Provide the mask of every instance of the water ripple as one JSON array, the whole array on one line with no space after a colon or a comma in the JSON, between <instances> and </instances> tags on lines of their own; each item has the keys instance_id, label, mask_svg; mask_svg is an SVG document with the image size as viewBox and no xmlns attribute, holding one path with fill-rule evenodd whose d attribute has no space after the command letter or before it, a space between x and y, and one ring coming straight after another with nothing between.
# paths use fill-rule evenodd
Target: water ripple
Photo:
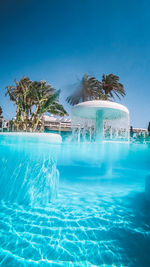
<instances>
[{"instance_id":1,"label":"water ripple","mask_svg":"<svg viewBox=\"0 0 150 267\"><path fill-rule=\"evenodd\" d=\"M56 203L44 208L38 207L24 206L1 201L0 208L0 241L1 245L0 256L0 261L2 266L53 266L101 266L106 263L106 266L139 266L144 261L146 267L150 262L149 257L145 255L150 252L149 244L150 240L150 215L146 215L141 210L146 208L141 194L141 200L139 200L139 195L134 195L130 193L128 196L115 196L112 194L108 196L101 192L100 196L93 196L93 192L86 197L84 193L73 194L72 198L68 198L69 192L65 191L61 190L61 198L56 201ZM140 202L141 207L135 208L134 198ZM89 205L89 198L93 197L93 202ZM84 196L84 206L81 204ZM74 204L74 195L76 200Z\"/></svg>"}]
</instances>

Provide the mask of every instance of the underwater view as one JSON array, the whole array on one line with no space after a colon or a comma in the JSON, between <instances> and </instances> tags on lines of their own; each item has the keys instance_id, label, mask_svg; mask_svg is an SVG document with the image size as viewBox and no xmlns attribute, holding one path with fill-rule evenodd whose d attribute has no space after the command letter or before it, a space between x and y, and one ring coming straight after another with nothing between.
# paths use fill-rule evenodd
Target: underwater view
<instances>
[{"instance_id":1,"label":"underwater view","mask_svg":"<svg viewBox=\"0 0 150 267\"><path fill-rule=\"evenodd\" d=\"M90 0L21 0L2 0L0 4L0 119L0 267L150 267L150 88L149 84L150 70L150 1Z\"/></svg>"},{"instance_id":2,"label":"underwater view","mask_svg":"<svg viewBox=\"0 0 150 267\"><path fill-rule=\"evenodd\" d=\"M125 142L105 142L100 144L92 143L50 143L48 139L40 139L21 136L1 136L0 143L0 257L1 266L108 266L150 266L150 203L145 200L145 178L150 172L150 146Z\"/></svg>"}]
</instances>

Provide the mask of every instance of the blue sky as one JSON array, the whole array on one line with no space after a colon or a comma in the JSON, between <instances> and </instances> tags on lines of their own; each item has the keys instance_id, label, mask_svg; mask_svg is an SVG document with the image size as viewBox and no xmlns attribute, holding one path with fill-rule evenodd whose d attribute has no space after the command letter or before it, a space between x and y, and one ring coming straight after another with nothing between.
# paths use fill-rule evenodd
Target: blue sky
<instances>
[{"instance_id":1,"label":"blue sky","mask_svg":"<svg viewBox=\"0 0 150 267\"><path fill-rule=\"evenodd\" d=\"M0 104L3 109L5 117L12 118L15 114L15 108L5 95L5 86L13 84L13 78L19 79L23 76L27 76L33 80L46 80L58 89L61 89L60 103L61 101L69 112L71 107L65 102L66 97L71 93L77 81L86 73L96 76L97 79L101 79L102 74L113 73L119 75L120 81L125 85L127 96L120 102L129 108L131 117L131 124L136 127L147 127L148 121L150 121L150 89L149 85L150 73L150 1L138 0L123 1L119 0L107 0L105 1L97 0L22 0L0 0Z\"/></svg>"}]
</instances>

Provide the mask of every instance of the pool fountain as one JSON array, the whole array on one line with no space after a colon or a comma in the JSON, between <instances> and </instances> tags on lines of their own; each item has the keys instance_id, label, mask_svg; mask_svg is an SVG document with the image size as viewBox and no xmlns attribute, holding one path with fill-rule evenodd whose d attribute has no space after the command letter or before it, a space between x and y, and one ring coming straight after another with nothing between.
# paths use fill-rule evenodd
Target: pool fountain
<instances>
[{"instance_id":1,"label":"pool fountain","mask_svg":"<svg viewBox=\"0 0 150 267\"><path fill-rule=\"evenodd\" d=\"M88 101L80 103L76 105L72 108L71 119L72 117L72 123L73 135L77 137L79 143L82 137L82 141L88 139L91 141L93 140L97 142L101 141L105 139L114 140L129 140L129 113L128 109L124 106L115 102L98 100L94 100L92 101Z\"/></svg>"}]
</instances>

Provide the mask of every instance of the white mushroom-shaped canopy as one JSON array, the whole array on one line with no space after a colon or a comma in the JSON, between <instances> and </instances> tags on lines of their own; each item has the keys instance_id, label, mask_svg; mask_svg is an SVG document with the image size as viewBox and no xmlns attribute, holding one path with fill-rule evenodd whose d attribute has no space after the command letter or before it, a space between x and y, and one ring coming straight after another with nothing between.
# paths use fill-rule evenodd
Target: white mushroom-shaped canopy
<instances>
[{"instance_id":1,"label":"white mushroom-shaped canopy","mask_svg":"<svg viewBox=\"0 0 150 267\"><path fill-rule=\"evenodd\" d=\"M96 116L97 112L102 112L102 116L104 120L111 120L120 119L125 117L129 115L129 113L128 109L124 106L115 102L98 100L94 100L92 101L88 101L80 103L76 105L72 108L72 116L88 119L96 119Z\"/></svg>"}]
</instances>

